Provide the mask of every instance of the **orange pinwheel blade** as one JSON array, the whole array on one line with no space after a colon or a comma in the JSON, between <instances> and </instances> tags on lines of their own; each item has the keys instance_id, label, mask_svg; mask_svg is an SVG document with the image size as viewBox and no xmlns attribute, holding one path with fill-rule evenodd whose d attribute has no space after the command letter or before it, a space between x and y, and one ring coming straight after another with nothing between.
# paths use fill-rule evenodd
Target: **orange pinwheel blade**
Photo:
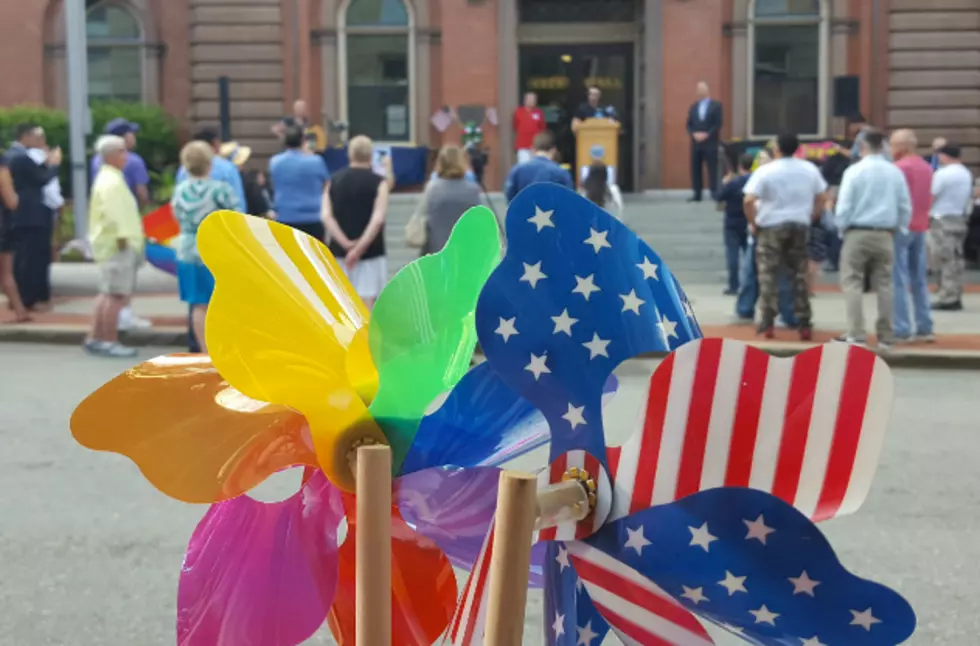
<instances>
[{"instance_id":1,"label":"orange pinwheel blade","mask_svg":"<svg viewBox=\"0 0 980 646\"><path fill-rule=\"evenodd\" d=\"M113 379L83 401L71 416L71 430L76 440L88 448L119 453L131 459L154 486L173 498L192 503L211 503L233 498L256 486L273 473L291 466L316 464L316 456L308 445L306 422L296 411L247 398L224 381L206 355L177 355L159 357L143 363Z\"/></svg>"},{"instance_id":2,"label":"orange pinwheel blade","mask_svg":"<svg viewBox=\"0 0 980 646\"><path fill-rule=\"evenodd\" d=\"M401 646L431 646L448 626L455 607L457 591L455 576L449 561L435 544L412 531L393 506L392 511L392 643ZM347 537L339 552L339 567L337 592L328 617L329 626L339 646L355 646L355 539L356 533L355 498L347 493L343 495L349 525Z\"/></svg>"},{"instance_id":3,"label":"orange pinwheel blade","mask_svg":"<svg viewBox=\"0 0 980 646\"><path fill-rule=\"evenodd\" d=\"M308 422L319 463L331 482L344 489L353 491L354 483L347 457L354 443L368 438L378 443L388 443L351 384L346 367L346 354L358 330L366 326L369 313L334 258L323 244L300 231L263 219L225 211L210 214L200 227L198 241L202 257L216 278L216 287L208 312L206 333L208 347L216 367L231 384L250 397L286 406L301 412Z\"/></svg>"}]
</instances>

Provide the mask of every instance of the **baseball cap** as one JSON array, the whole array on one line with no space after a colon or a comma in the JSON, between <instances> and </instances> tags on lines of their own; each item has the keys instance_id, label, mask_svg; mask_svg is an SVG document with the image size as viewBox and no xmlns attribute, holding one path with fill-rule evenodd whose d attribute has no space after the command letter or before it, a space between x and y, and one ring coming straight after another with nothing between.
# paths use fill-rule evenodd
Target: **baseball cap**
<instances>
[{"instance_id":1,"label":"baseball cap","mask_svg":"<svg viewBox=\"0 0 980 646\"><path fill-rule=\"evenodd\" d=\"M939 153L946 155L954 159L959 159L961 155L961 150L960 146L952 144L948 144L939 149Z\"/></svg>"},{"instance_id":2,"label":"baseball cap","mask_svg":"<svg viewBox=\"0 0 980 646\"><path fill-rule=\"evenodd\" d=\"M131 122L123 118L115 118L107 123L104 128L104 133L107 134L119 136L123 136L130 133L137 133L140 129L139 125Z\"/></svg>"},{"instance_id":3,"label":"baseball cap","mask_svg":"<svg viewBox=\"0 0 980 646\"><path fill-rule=\"evenodd\" d=\"M603 145L593 145L590 149L590 155L592 159L602 159L605 155L605 151Z\"/></svg>"}]
</instances>

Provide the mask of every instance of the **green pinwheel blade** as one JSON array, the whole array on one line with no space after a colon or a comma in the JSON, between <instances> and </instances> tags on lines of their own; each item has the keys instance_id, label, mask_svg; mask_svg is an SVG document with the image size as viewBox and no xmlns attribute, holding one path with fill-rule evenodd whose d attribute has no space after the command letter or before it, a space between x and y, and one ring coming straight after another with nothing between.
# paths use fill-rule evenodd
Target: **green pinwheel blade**
<instances>
[{"instance_id":1,"label":"green pinwheel blade","mask_svg":"<svg viewBox=\"0 0 980 646\"><path fill-rule=\"evenodd\" d=\"M386 435L393 452L393 466L396 472L409 449L428 406L436 397L452 388L468 371L477 339L474 319L477 302L483 286L500 261L501 245L496 216L490 209L480 206L469 209L458 221L444 249L438 253L420 258L399 271L380 294L371 315L368 339L372 358L379 374L379 388L369 410Z\"/></svg>"}]
</instances>

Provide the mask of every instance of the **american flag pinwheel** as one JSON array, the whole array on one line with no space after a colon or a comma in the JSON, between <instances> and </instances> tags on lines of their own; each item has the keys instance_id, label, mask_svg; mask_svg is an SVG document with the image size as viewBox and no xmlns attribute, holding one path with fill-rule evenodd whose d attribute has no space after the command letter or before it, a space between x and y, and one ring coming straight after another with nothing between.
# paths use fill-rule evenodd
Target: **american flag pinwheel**
<instances>
[{"instance_id":1,"label":"american flag pinwheel","mask_svg":"<svg viewBox=\"0 0 980 646\"><path fill-rule=\"evenodd\" d=\"M151 484L177 501L211 504L191 537L183 563L177 597L177 643L181 646L290 646L304 642L327 620L338 644L354 643L355 500L348 456L352 447L371 442L390 443L394 458L392 525L392 640L400 646L429 646L444 632L458 599L452 565L471 569L496 504L497 465L548 441L547 425L539 412L503 383L487 364L470 368L476 336L473 318L480 289L500 258L498 227L492 211L474 208L461 219L444 251L415 261L396 275L380 296L370 316L329 251L311 237L276 223L227 211L209 215L200 230L199 246L218 283L207 317L207 338L211 356L182 354L159 357L132 368L91 394L75 411L70 424L75 439L88 448L119 453L131 459ZM301 467L306 471L300 491L278 503L259 502L245 494L276 472ZM615 379L608 379L606 391L615 390Z\"/></svg>"},{"instance_id":2,"label":"american flag pinwheel","mask_svg":"<svg viewBox=\"0 0 980 646\"><path fill-rule=\"evenodd\" d=\"M540 531L537 540L544 544L545 632L549 645L598 646L611 628L624 644L689 646L714 643L697 616L757 644L807 646L894 645L910 637L916 620L910 605L894 591L848 573L813 523L857 510L868 493L883 442L891 400L892 381L887 366L870 351L843 345L818 346L792 359L777 359L738 342L702 338L690 301L658 255L625 226L578 195L555 185L537 184L520 193L507 210L508 253L482 289L476 319L479 340L490 365L506 384L543 412L551 432L550 465L540 476L542 486L575 477L595 494L591 513L583 520ZM621 447L607 447L601 410L603 385L623 360L651 351L671 351L649 381L644 412L631 438ZM492 527L487 535L449 629L448 642L460 646L482 643Z\"/></svg>"}]
</instances>

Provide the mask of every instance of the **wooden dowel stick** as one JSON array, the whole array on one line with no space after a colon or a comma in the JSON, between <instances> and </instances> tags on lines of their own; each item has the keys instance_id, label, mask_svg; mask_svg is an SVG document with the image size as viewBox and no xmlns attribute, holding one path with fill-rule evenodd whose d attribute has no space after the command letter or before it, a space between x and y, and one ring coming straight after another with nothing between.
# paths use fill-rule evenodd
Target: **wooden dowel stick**
<instances>
[{"instance_id":1,"label":"wooden dowel stick","mask_svg":"<svg viewBox=\"0 0 980 646\"><path fill-rule=\"evenodd\" d=\"M554 527L569 520L577 522L585 519L591 511L588 494L582 483L577 480L567 480L546 487L537 491L536 498L537 515L535 528L540 530L549 527Z\"/></svg>"},{"instance_id":2,"label":"wooden dowel stick","mask_svg":"<svg viewBox=\"0 0 980 646\"><path fill-rule=\"evenodd\" d=\"M357 450L356 467L356 622L356 642L365 646L390 646L391 642L391 487L391 452L389 446L363 446Z\"/></svg>"},{"instance_id":3,"label":"wooden dowel stick","mask_svg":"<svg viewBox=\"0 0 980 646\"><path fill-rule=\"evenodd\" d=\"M511 472L503 472L500 477L490 569L486 628L484 642L486 646L522 646L532 541L537 512L537 480L534 476Z\"/></svg>"}]
</instances>

